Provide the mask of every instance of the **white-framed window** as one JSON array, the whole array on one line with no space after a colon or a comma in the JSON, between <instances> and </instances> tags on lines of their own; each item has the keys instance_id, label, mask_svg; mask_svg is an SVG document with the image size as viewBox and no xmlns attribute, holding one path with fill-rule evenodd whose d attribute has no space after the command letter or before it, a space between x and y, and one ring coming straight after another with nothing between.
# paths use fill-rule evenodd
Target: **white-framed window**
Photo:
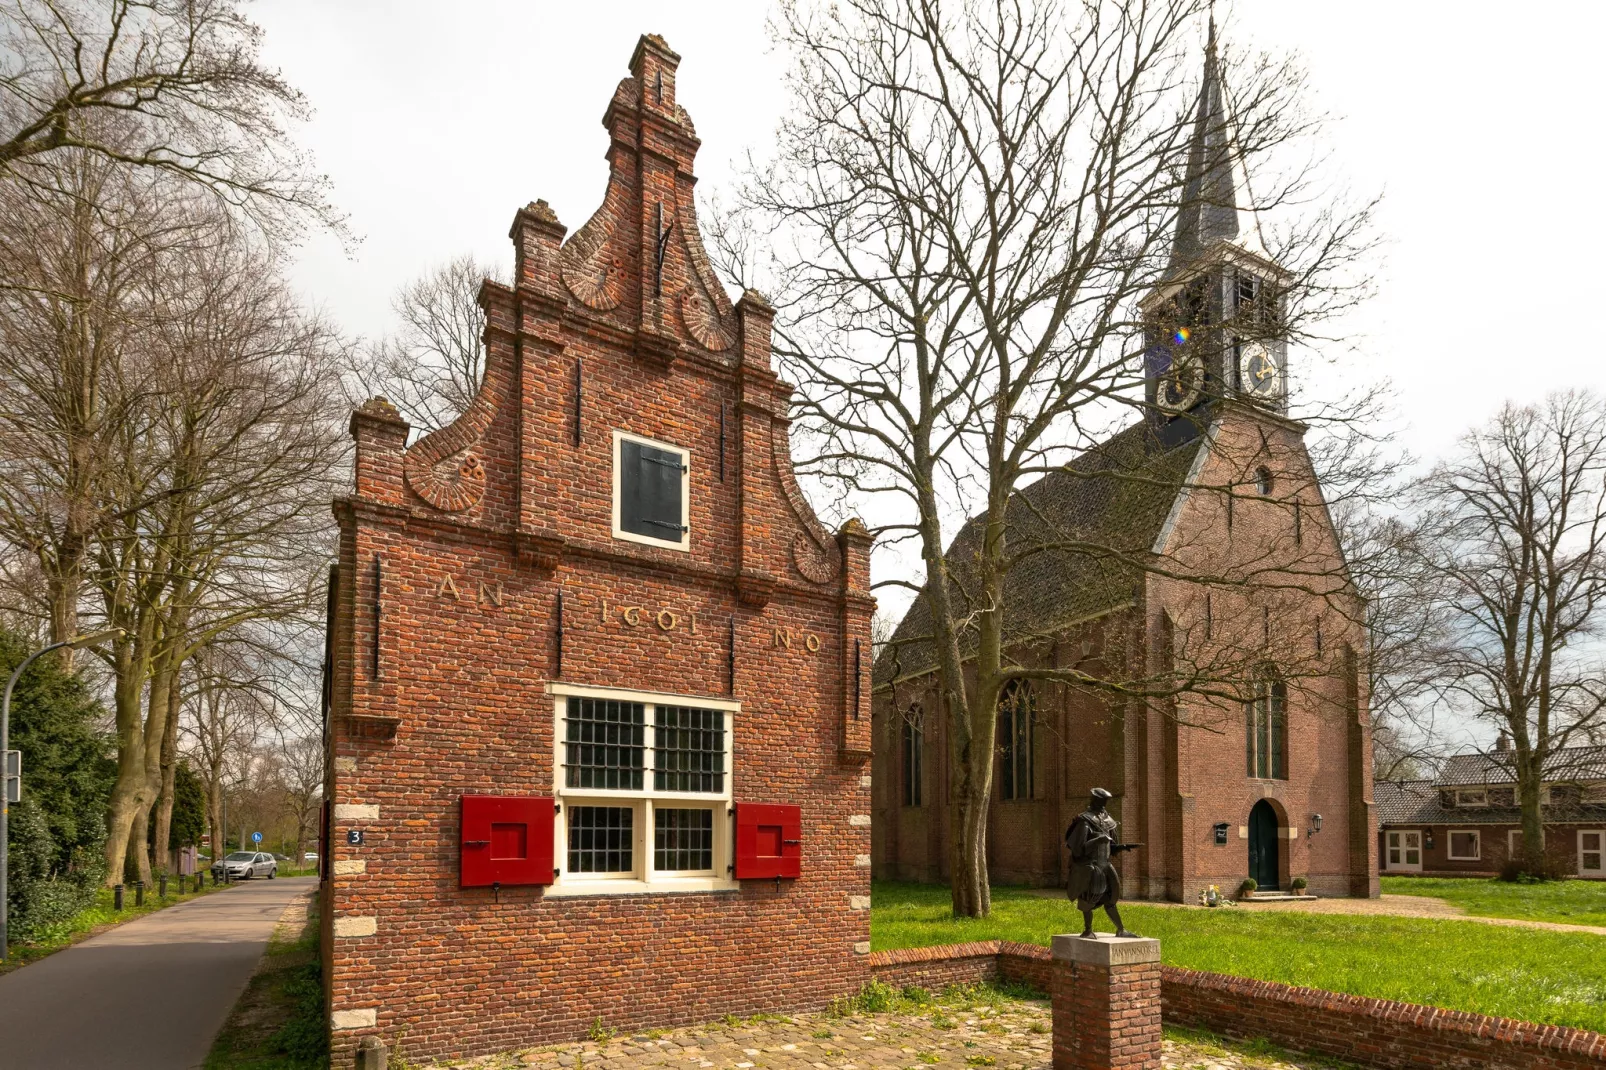
<instances>
[{"instance_id":1,"label":"white-framed window","mask_svg":"<svg viewBox=\"0 0 1606 1070\"><path fill-rule=\"evenodd\" d=\"M690 550L689 500L691 452L681 447L615 429L613 433L612 534L617 539L684 551Z\"/></svg>"},{"instance_id":2,"label":"white-framed window","mask_svg":"<svg viewBox=\"0 0 1606 1070\"><path fill-rule=\"evenodd\" d=\"M1456 795L1456 803L1458 807L1487 807L1487 791L1481 787L1476 789L1458 789Z\"/></svg>"},{"instance_id":3,"label":"white-framed window","mask_svg":"<svg viewBox=\"0 0 1606 1070\"><path fill-rule=\"evenodd\" d=\"M555 725L554 792L558 807L554 854L558 876L547 895L609 894L734 889L738 886L731 873L733 728L741 704L730 700L548 683Z\"/></svg>"},{"instance_id":4,"label":"white-framed window","mask_svg":"<svg viewBox=\"0 0 1606 1070\"><path fill-rule=\"evenodd\" d=\"M1579 861L1579 874L1586 876L1606 876L1606 830L1579 830L1578 835Z\"/></svg>"},{"instance_id":5,"label":"white-framed window","mask_svg":"<svg viewBox=\"0 0 1606 1070\"><path fill-rule=\"evenodd\" d=\"M1508 830L1507 841L1508 858L1516 858L1522 853L1522 832L1520 828ZM1546 838L1545 831L1541 829L1541 847L1545 842Z\"/></svg>"},{"instance_id":6,"label":"white-framed window","mask_svg":"<svg viewBox=\"0 0 1606 1070\"><path fill-rule=\"evenodd\" d=\"M1448 831L1447 857L1452 860L1481 860L1481 834L1479 830L1457 830L1453 829Z\"/></svg>"},{"instance_id":7,"label":"white-framed window","mask_svg":"<svg viewBox=\"0 0 1606 1070\"><path fill-rule=\"evenodd\" d=\"M1387 830L1386 835L1386 852L1385 865L1388 870L1417 871L1422 870L1421 837L1421 830Z\"/></svg>"}]
</instances>

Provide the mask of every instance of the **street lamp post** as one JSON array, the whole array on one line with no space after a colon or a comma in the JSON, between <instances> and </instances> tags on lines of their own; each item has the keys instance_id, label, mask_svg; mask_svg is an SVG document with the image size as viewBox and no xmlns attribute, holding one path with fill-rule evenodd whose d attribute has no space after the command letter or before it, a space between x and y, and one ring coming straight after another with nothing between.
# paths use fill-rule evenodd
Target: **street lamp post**
<instances>
[{"instance_id":1,"label":"street lamp post","mask_svg":"<svg viewBox=\"0 0 1606 1070\"><path fill-rule=\"evenodd\" d=\"M62 648L81 648L125 635L124 629L116 628L49 645L23 659L10 676L0 702L0 763L9 751L9 719L11 699L14 687L22 673L29 664L43 655ZM0 960L4 962L8 958L9 836L9 783L0 783ZM0 782L9 779L0 773Z\"/></svg>"}]
</instances>

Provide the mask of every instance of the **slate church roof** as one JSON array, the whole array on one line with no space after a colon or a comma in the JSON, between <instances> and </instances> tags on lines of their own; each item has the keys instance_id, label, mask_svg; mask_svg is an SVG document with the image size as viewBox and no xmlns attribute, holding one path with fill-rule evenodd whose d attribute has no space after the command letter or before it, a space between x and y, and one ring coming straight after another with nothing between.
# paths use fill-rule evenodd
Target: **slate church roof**
<instances>
[{"instance_id":1,"label":"slate church roof","mask_svg":"<svg viewBox=\"0 0 1606 1070\"><path fill-rule=\"evenodd\" d=\"M1012 496L1006 511L1006 545L1011 555L1043 546L1011 569L1005 578L1005 644L1054 635L1073 623L1132 602L1144 574L1138 563L1148 555L1171 510L1203 440L1184 419L1168 429L1165 437L1147 420L1133 424ZM875 663L875 681L880 686L935 669L929 608L922 596L914 602ZM980 517L968 520L946 551L953 597L961 614L974 604L982 523ZM1187 441L1177 442L1177 424L1187 425Z\"/></svg>"}]
</instances>

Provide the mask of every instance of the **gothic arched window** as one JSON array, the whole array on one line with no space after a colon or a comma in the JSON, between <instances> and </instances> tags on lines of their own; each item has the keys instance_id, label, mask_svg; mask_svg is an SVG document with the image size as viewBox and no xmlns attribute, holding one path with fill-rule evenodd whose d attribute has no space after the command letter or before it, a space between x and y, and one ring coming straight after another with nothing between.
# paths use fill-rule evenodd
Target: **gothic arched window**
<instances>
[{"instance_id":1,"label":"gothic arched window","mask_svg":"<svg viewBox=\"0 0 1606 1070\"><path fill-rule=\"evenodd\" d=\"M1028 682L1015 680L1005 686L999 700L997 729L1001 763L1001 798L1005 800L1034 798L1037 713L1034 694Z\"/></svg>"},{"instance_id":2,"label":"gothic arched window","mask_svg":"<svg viewBox=\"0 0 1606 1070\"><path fill-rule=\"evenodd\" d=\"M903 806L918 807L923 804L923 711L918 703L909 708L902 721L902 778Z\"/></svg>"},{"instance_id":3,"label":"gothic arched window","mask_svg":"<svg viewBox=\"0 0 1606 1070\"><path fill-rule=\"evenodd\" d=\"M1274 671L1268 668L1258 673L1253 683L1251 696L1246 705L1245 741L1247 775L1253 778L1270 779L1286 779L1287 718L1286 714L1287 696L1286 685Z\"/></svg>"}]
</instances>

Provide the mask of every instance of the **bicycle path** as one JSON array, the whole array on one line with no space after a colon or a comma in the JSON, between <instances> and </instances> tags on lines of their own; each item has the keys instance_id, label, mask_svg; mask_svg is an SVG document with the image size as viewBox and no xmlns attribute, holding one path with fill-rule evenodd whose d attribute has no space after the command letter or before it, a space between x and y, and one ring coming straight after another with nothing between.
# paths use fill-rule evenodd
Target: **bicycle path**
<instances>
[{"instance_id":1,"label":"bicycle path","mask_svg":"<svg viewBox=\"0 0 1606 1070\"><path fill-rule=\"evenodd\" d=\"M286 905L317 884L314 877L251 881L134 920L0 977L0 1067L17 1070L117 1067L121 1070L187 1070L201 1065L218 1031L248 982Z\"/></svg>"}]
</instances>

